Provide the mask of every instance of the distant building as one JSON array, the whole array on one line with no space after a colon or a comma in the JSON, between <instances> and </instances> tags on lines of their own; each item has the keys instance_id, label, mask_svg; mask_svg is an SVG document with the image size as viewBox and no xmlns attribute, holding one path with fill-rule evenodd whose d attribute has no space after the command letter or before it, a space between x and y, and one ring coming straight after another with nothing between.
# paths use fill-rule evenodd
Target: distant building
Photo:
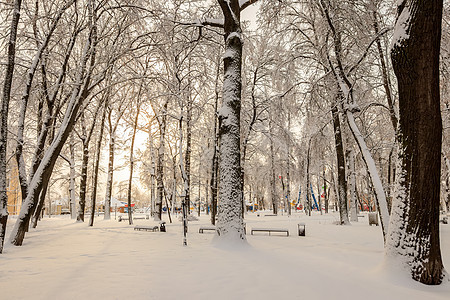
<instances>
[{"instance_id":1,"label":"distant building","mask_svg":"<svg viewBox=\"0 0 450 300\"><path fill-rule=\"evenodd\" d=\"M9 215L18 215L20 211L22 203L22 199L20 186L18 174L18 168L15 160L12 160L10 172L7 175L7 196L8 200L7 205Z\"/></svg>"}]
</instances>

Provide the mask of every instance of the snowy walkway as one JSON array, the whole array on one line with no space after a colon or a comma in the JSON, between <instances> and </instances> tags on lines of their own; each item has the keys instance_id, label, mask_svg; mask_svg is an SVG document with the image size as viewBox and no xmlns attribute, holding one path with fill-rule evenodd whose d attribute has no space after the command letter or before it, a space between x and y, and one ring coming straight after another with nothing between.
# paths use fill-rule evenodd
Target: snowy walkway
<instances>
[{"instance_id":1,"label":"snowy walkway","mask_svg":"<svg viewBox=\"0 0 450 300\"><path fill-rule=\"evenodd\" d=\"M182 247L182 227L179 221L166 225L167 233L138 231L133 230L135 225L158 225L153 220L137 220L132 227L126 222L96 220L93 229L84 224L75 223L67 217L44 219L37 228L27 234L23 247L14 247L8 244L0 258L0 299L215 299L268 299L272 300L285 299L365 299L450 299L450 281L438 287L428 287L408 281L387 279L380 266L383 259L382 236L380 227L368 226L367 216L352 226L334 226L337 215L307 217L303 214L265 218L250 213L245 220L247 227L273 227L289 228L290 237L247 235L248 246L223 248L216 245L213 234L198 234L199 227L208 225L208 216L202 216L199 221L189 222L188 247ZM445 266L450 270L450 225L441 225L442 252ZM297 232L297 222L304 222L307 226L306 237L298 237ZM9 231L15 219L10 219L8 226Z\"/></svg>"}]
</instances>

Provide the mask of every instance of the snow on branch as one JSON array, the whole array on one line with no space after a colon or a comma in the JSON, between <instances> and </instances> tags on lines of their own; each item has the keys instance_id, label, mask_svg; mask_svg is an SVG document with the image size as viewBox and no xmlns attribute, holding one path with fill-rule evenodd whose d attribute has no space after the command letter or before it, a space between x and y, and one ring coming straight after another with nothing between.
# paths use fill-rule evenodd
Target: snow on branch
<instances>
[{"instance_id":1,"label":"snow on branch","mask_svg":"<svg viewBox=\"0 0 450 300\"><path fill-rule=\"evenodd\" d=\"M259 0L239 0L240 11L242 11L253 4L257 2Z\"/></svg>"},{"instance_id":2,"label":"snow on branch","mask_svg":"<svg viewBox=\"0 0 450 300\"><path fill-rule=\"evenodd\" d=\"M182 25L193 26L201 27L205 26L209 26L219 28L224 28L224 20L222 19L215 19L206 18L202 19L198 19L192 22L176 22Z\"/></svg>"}]
</instances>

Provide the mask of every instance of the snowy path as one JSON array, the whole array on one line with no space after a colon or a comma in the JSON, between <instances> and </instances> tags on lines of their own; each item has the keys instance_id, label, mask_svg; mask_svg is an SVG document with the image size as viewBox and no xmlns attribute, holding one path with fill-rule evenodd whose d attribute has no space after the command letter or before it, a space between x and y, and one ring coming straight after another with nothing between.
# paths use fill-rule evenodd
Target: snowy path
<instances>
[{"instance_id":1,"label":"snowy path","mask_svg":"<svg viewBox=\"0 0 450 300\"><path fill-rule=\"evenodd\" d=\"M290 236L247 235L249 245L244 247L222 247L213 241L214 233L198 234L198 227L208 224L208 216L202 216L200 221L190 222L187 247L182 247L182 229L179 221L167 225L167 233L134 231L126 222L96 220L93 228L74 222L67 218L44 219L37 228L28 234L22 247L7 246L0 258L0 299L180 299L308 299L450 299L450 281L439 287L429 287L402 280L392 281L387 278L380 267L383 259L382 236L380 227L369 227L366 218L362 218L359 223L347 227L332 225L338 215L305 217L302 213L293 216L259 217L250 213L246 218L247 232L253 227L289 228ZM444 264L450 269L450 225L441 225L441 239ZM306 223L306 237L298 237L296 224L300 221ZM136 220L135 224L149 225L154 224L152 220Z\"/></svg>"}]
</instances>

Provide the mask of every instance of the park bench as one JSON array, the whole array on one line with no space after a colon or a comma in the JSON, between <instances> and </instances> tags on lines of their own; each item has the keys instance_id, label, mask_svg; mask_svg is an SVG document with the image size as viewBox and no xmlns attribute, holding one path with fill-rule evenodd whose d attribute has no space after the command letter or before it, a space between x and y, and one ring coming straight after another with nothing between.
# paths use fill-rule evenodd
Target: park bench
<instances>
[{"instance_id":1,"label":"park bench","mask_svg":"<svg viewBox=\"0 0 450 300\"><path fill-rule=\"evenodd\" d=\"M271 233L272 232L277 232L284 233L288 234L285 236L289 236L289 231L288 229L272 228L252 228L251 233L252 236L254 232L268 232L270 237Z\"/></svg>"},{"instance_id":2,"label":"park bench","mask_svg":"<svg viewBox=\"0 0 450 300\"><path fill-rule=\"evenodd\" d=\"M216 227L214 226L203 226L199 228L199 233L204 233L204 231L216 231Z\"/></svg>"},{"instance_id":3,"label":"park bench","mask_svg":"<svg viewBox=\"0 0 450 300\"><path fill-rule=\"evenodd\" d=\"M199 233L204 233L204 231L215 231L217 230L215 226L201 226L199 229ZM244 232L246 235L246 225L244 222Z\"/></svg>"},{"instance_id":4,"label":"park bench","mask_svg":"<svg viewBox=\"0 0 450 300\"><path fill-rule=\"evenodd\" d=\"M157 226L146 226L138 225L134 227L134 230L141 231L150 231L154 232L159 230L159 227Z\"/></svg>"},{"instance_id":5,"label":"park bench","mask_svg":"<svg viewBox=\"0 0 450 300\"><path fill-rule=\"evenodd\" d=\"M149 215L144 215L146 216L140 215L136 215L138 216L132 216L133 220L144 219L149 219ZM129 220L128 216L119 216L118 218L118 222L124 221L125 220Z\"/></svg>"}]
</instances>

